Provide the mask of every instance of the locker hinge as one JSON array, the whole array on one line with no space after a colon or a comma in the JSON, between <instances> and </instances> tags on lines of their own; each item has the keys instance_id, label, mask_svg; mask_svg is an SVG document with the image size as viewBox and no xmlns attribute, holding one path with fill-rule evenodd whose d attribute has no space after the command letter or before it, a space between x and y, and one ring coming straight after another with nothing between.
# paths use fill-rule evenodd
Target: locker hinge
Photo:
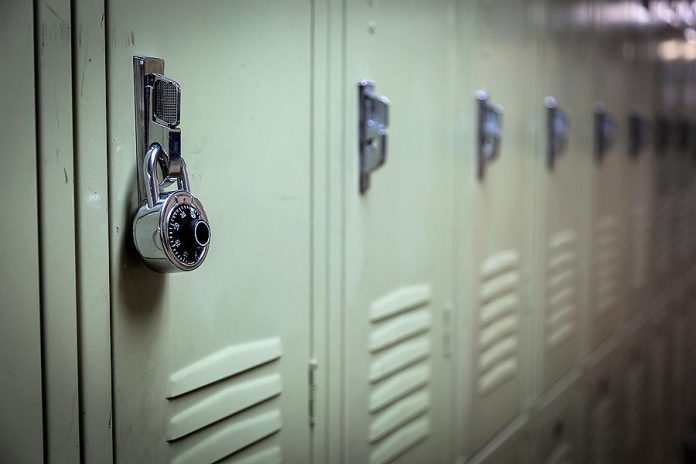
<instances>
[{"instance_id":1,"label":"locker hinge","mask_svg":"<svg viewBox=\"0 0 696 464\"><path fill-rule=\"evenodd\" d=\"M309 390L308 393L308 418L309 426L312 427L315 425L315 409L316 387L316 372L318 368L318 363L316 359L313 358L309 360L308 373Z\"/></svg>"},{"instance_id":2,"label":"locker hinge","mask_svg":"<svg viewBox=\"0 0 696 464\"><path fill-rule=\"evenodd\" d=\"M452 349L451 345L452 343L452 332L451 328L452 324L451 317L452 312L451 307L447 306L443 308L443 325L442 330L443 344L442 348L443 352L443 357L448 359L451 355Z\"/></svg>"}]
</instances>

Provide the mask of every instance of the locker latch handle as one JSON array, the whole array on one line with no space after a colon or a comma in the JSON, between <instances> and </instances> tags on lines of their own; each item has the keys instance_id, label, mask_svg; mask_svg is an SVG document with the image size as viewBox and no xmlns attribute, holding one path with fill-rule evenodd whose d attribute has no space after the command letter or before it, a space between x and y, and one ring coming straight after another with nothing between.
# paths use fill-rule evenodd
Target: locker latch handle
<instances>
[{"instance_id":1,"label":"locker latch handle","mask_svg":"<svg viewBox=\"0 0 696 464\"><path fill-rule=\"evenodd\" d=\"M603 104L599 103L596 107L595 112L595 153L597 161L601 162L613 144L616 136L616 120L608 113Z\"/></svg>"},{"instance_id":2,"label":"locker latch handle","mask_svg":"<svg viewBox=\"0 0 696 464\"><path fill-rule=\"evenodd\" d=\"M658 155L662 156L666 154L670 147L672 135L672 123L663 115L657 115L655 122L655 134L654 136L655 150Z\"/></svg>"},{"instance_id":3,"label":"locker latch handle","mask_svg":"<svg viewBox=\"0 0 696 464\"><path fill-rule=\"evenodd\" d=\"M561 155L567 150L570 124L570 119L567 112L559 107L556 99L552 97L546 97L544 103L547 110L547 162L549 169L553 169L555 164L556 158Z\"/></svg>"},{"instance_id":4,"label":"locker latch handle","mask_svg":"<svg viewBox=\"0 0 696 464\"><path fill-rule=\"evenodd\" d=\"M681 119L677 124L677 149L680 154L685 154L689 148L691 144L691 137L692 139L691 131L692 127L688 119Z\"/></svg>"},{"instance_id":5,"label":"locker latch handle","mask_svg":"<svg viewBox=\"0 0 696 464\"><path fill-rule=\"evenodd\" d=\"M502 133L502 108L500 105L490 102L488 94L481 90L476 93L476 98L478 109L478 133L477 152L478 176L481 180L484 176L487 165L494 161L499 156Z\"/></svg>"},{"instance_id":6,"label":"locker latch handle","mask_svg":"<svg viewBox=\"0 0 696 464\"><path fill-rule=\"evenodd\" d=\"M367 80L360 80L358 84L359 118L359 166L360 170L359 189L361 194L366 193L370 186L370 179L371 173L383 165L386 161L389 118L389 107L390 101L386 97L376 94L374 82Z\"/></svg>"},{"instance_id":7,"label":"locker latch handle","mask_svg":"<svg viewBox=\"0 0 696 464\"><path fill-rule=\"evenodd\" d=\"M637 158L643 150L649 136L650 129L649 124L645 118L636 111L631 111L628 116L628 152L630 156Z\"/></svg>"}]
</instances>

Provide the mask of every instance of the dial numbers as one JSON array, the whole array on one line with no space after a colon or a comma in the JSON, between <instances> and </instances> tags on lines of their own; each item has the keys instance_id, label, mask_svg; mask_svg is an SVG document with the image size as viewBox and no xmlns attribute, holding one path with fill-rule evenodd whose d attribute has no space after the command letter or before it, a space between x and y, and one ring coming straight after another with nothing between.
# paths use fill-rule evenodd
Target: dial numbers
<instances>
[{"instance_id":1,"label":"dial numbers","mask_svg":"<svg viewBox=\"0 0 696 464\"><path fill-rule=\"evenodd\" d=\"M171 250L176 258L183 264L188 265L193 265L199 261L205 250L205 246L200 245L195 238L195 226L200 214L193 205L187 203L175 205L171 213L167 225L167 235Z\"/></svg>"}]
</instances>

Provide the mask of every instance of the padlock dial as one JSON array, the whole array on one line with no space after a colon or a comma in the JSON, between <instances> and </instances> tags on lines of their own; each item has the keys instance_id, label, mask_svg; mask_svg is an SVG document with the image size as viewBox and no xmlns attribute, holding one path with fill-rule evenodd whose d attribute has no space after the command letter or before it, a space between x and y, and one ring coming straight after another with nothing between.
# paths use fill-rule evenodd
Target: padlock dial
<instances>
[{"instance_id":1,"label":"padlock dial","mask_svg":"<svg viewBox=\"0 0 696 464\"><path fill-rule=\"evenodd\" d=\"M178 261L185 265L190 266L196 264L204 254L205 250L210 238L210 228L198 209L192 204L185 203L183 204L177 204L172 210L167 223L167 236L171 250Z\"/></svg>"}]
</instances>

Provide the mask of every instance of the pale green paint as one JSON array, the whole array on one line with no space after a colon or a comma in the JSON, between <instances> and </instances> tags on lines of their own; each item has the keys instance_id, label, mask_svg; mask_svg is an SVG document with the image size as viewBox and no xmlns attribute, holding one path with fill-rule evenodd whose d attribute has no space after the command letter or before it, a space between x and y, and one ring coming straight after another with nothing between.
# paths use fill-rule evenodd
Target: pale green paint
<instances>
[{"instance_id":1,"label":"pale green paint","mask_svg":"<svg viewBox=\"0 0 696 464\"><path fill-rule=\"evenodd\" d=\"M162 462L207 456L221 458L261 437L269 436L234 457L248 457L280 445L284 462L305 462L309 444L307 372L310 353L310 200L311 4L306 1L275 3L214 1L205 3L113 1L108 3L108 84L111 282L114 366L114 440L117 462ZM131 220L137 205L136 195L132 55L156 56L165 59L165 73L182 84L181 119L183 154L187 162L193 192L205 206L212 229L210 252L202 267L191 273L159 275L143 265L132 245ZM167 423L180 412L219 393L225 386L244 385L270 373L280 373L282 392L269 400L229 417L180 439L167 442ZM251 347L244 359L263 359L262 347L248 343L272 338L280 342L280 356L253 365L251 370L236 374L238 347ZM202 367L192 374L201 388L167 400L171 375L187 366ZM246 436L232 442L225 438L243 431ZM215 352L231 353L229 357L208 358Z\"/></svg>"},{"instance_id":2,"label":"pale green paint","mask_svg":"<svg viewBox=\"0 0 696 464\"><path fill-rule=\"evenodd\" d=\"M579 383L576 376L569 382L559 382L562 389L552 388L548 395L549 401L541 406L529 427L532 446L530 450L530 462L534 463L555 464L570 462L579 462L577 454L582 453L580 438L580 420Z\"/></svg>"},{"instance_id":3,"label":"pale green paint","mask_svg":"<svg viewBox=\"0 0 696 464\"><path fill-rule=\"evenodd\" d=\"M343 390L335 391L330 402L342 402L342 429L342 462L380 462L398 454L400 462L422 462L451 459L447 423L449 376L443 349L443 324L445 309L452 306L453 180L454 164L452 78L453 3L449 1L425 2L380 1L372 2L343 2L344 28L332 33L343 37L343 66L333 69L332 79L340 83L331 104L341 104L341 119L333 122L342 126L341 151L330 151L328 157L342 160L341 199L344 232L338 245L343 248L343 336L333 345L343 352ZM357 112L357 86L359 79L373 79L378 93L391 99L387 163L372 175L370 188L363 196L358 191ZM402 349L410 340L428 341L431 348L427 356L379 381L368 382L370 367L381 362L381 355ZM428 392L427 403L420 416L397 428L401 415L399 411L424 392ZM388 420L394 432L368 441L365 431ZM371 317L386 300L402 304L386 319ZM418 300L417 307L400 297L414 287L427 289L426 296Z\"/></svg>"},{"instance_id":4,"label":"pale green paint","mask_svg":"<svg viewBox=\"0 0 696 464\"><path fill-rule=\"evenodd\" d=\"M456 413L457 452L468 458L481 453L482 447L516 420L524 423L531 382L530 335L532 251L531 247L533 218L534 173L540 169L535 149L535 136L540 132L536 112L541 111L534 92L521 89L532 89L536 78L537 53L531 12L536 3L532 1L506 2L473 2L461 1L457 3L456 100L456 132L457 150L455 215L458 239L456 253L457 326L459 330L456 389L458 393ZM476 177L476 112L475 93L478 89L486 91L492 101L503 107L503 133L499 158L488 165L483 180ZM487 373L479 369L479 363L500 345L514 339L519 348L514 355L499 359ZM516 303L511 314L495 323L482 319L499 298L513 298ZM505 324L505 332L497 331L490 344L484 344L484 337L501 324ZM490 268L493 263L502 263L492 272ZM515 258L504 266L511 255Z\"/></svg>"},{"instance_id":5,"label":"pale green paint","mask_svg":"<svg viewBox=\"0 0 696 464\"><path fill-rule=\"evenodd\" d=\"M108 194L106 112L106 78L104 2L95 0L80 0L72 3L76 30L72 34L75 65L73 83L76 94L74 111L75 117L76 199L77 233L78 299L80 334L80 406L83 462L105 464L113 462L111 390L111 355L108 220Z\"/></svg>"},{"instance_id":6,"label":"pale green paint","mask_svg":"<svg viewBox=\"0 0 696 464\"><path fill-rule=\"evenodd\" d=\"M580 360L584 321L589 309L588 292L590 231L587 225L591 219L594 154L592 117L595 96L592 77L592 28L573 17L574 12L590 11L588 2L575 0L561 1L546 0L543 4L545 13L543 25L536 30L539 49L539 77L535 86L533 109L539 130L536 138L534 159L535 229L533 275L534 339L539 341L534 344L535 369L533 385L535 398L545 395L558 382L576 368ZM547 168L547 114L542 101L547 95L557 99L559 107L568 112L570 124L567 150L557 158L553 169ZM563 317L568 334L562 342L555 344L548 343L556 334L554 316ZM571 310L564 316L560 307L564 304ZM563 264L557 261L562 257L569 257ZM554 286L554 282L565 277L569 277Z\"/></svg>"},{"instance_id":7,"label":"pale green paint","mask_svg":"<svg viewBox=\"0 0 696 464\"><path fill-rule=\"evenodd\" d=\"M528 15L545 4L547 21L557 2L374 2L320 1L279 5L214 1L201 6L178 2L135 3L113 0L107 6L108 43L104 43L99 4L77 0L73 87L82 94L75 107L76 136L78 259L83 453L88 463L111 460L109 381L109 302L114 313L115 451L120 462L217 459L259 437L263 440L228 459L306 462L311 448L314 462L379 462L400 453L403 462L445 461L526 462L528 444L536 452L552 443L534 434L563 414L563 394L587 366L582 390L590 393L609 371L591 366L616 354L626 341L623 317L589 320L591 213L599 225L618 221L625 234L635 233L627 221L629 197L651 205L652 185L637 186L652 175L650 161L629 172L623 132L603 168L593 168L591 111L595 99L603 99L622 124L630 102L652 111L644 99L637 103L621 86L625 62L613 63L601 91L576 76L587 71L576 57L594 44L590 31L561 30L565 42L550 43L551 29ZM162 277L143 267L131 245L130 222L135 200L131 55L148 54L165 58L167 74L183 85L182 129L193 189L207 207L213 228L211 255L200 271ZM364 197L357 193L356 80L374 78L378 91L393 100L388 163L374 174L372 188ZM546 261L563 262L568 254L551 255L547 245L566 242L575 235L579 258L580 334L555 354L544 351L546 281L562 283L571 270L547 278ZM503 150L480 182L474 173L474 90L484 88L505 108ZM571 146L550 174L545 165L545 118L540 98L551 93L572 117ZM47 343L62 333L70 350L76 339L67 310L74 270L56 274L56 264L66 251L44 246L48 257L46 290L56 297L47 307L60 309L60 325L48 327ZM238 374L239 350L268 339L280 340L280 356L265 357L262 349L251 351L252 371ZM68 371L62 379L51 379L49 400L69 391L75 358L60 352ZM579 340L605 331L613 335L581 362ZM44 178L41 195L65 212L68 195ZM308 363L316 358L314 426L309 425ZM58 433L56 407L70 408L66 402L49 404L49 444ZM108 81L109 165L105 166L104 97ZM195 380L174 395L168 388L182 371ZM238 390L249 393L229 408L226 412L216 406ZM65 42L57 41L53 55L65 59ZM253 391L253 386L271 379L270 392ZM671 161L664 175L675 175L683 165ZM450 353L449 326L451 312L456 341ZM73 435L56 452L73 452ZM617 53L610 55L584 64L596 68ZM65 73L65 62L43 65ZM619 268L634 259L624 249ZM110 259L110 288L106 287L106 259ZM51 139L67 145L66 131ZM519 316L507 317L513 305L520 305ZM43 74L42 90L55 76ZM105 230L108 192L110 230ZM102 68L108 47L109 74ZM63 100L58 100L60 111L71 113ZM590 195L597 175L598 197ZM59 133L53 122L42 129ZM58 293L54 283L67 282ZM626 302L627 288L617 296ZM508 358L514 346L519 358Z\"/></svg>"},{"instance_id":8,"label":"pale green paint","mask_svg":"<svg viewBox=\"0 0 696 464\"><path fill-rule=\"evenodd\" d=\"M43 355L45 432L47 461L53 464L78 462L80 458L79 441L80 431L78 377L78 363L75 224L74 205L73 109L72 104L71 15L70 2L66 0L50 0L37 4L38 103L39 195L40 213L41 295L43 338Z\"/></svg>"},{"instance_id":9,"label":"pale green paint","mask_svg":"<svg viewBox=\"0 0 696 464\"><path fill-rule=\"evenodd\" d=\"M0 73L0 141L2 139L0 181L1 190L5 199L0 205L3 238L0 250L3 260L0 272L0 461L16 463L39 463L43 461L42 405L38 231L36 132L35 119L33 10L30 2L18 0L0 2L0 61L5 64L4 69L13 71Z\"/></svg>"},{"instance_id":10,"label":"pale green paint","mask_svg":"<svg viewBox=\"0 0 696 464\"><path fill-rule=\"evenodd\" d=\"M617 121L617 132L616 143L606 152L602 161L594 163L594 183L592 193L594 197L590 227L591 252L589 293L590 297L589 316L589 340L588 350L593 350L619 331L626 317L627 282L629 277L627 270L628 248L625 238L629 234L627 201L628 179L627 170L630 160L626 152L627 128L625 118L630 108L627 103L628 97L633 101L640 99L633 95L626 95L627 68L622 48L623 42L608 26L609 22L615 19L607 7L596 2L592 4L596 19L593 46L596 50L592 75L594 82L594 101L603 103L607 110ZM599 278L599 273L612 265L618 266L613 278ZM602 285L615 285L608 294L602 292ZM605 241L613 236L617 238L617 242L607 246ZM617 253L614 258L602 261L606 253ZM610 298L614 303L606 305Z\"/></svg>"}]
</instances>

